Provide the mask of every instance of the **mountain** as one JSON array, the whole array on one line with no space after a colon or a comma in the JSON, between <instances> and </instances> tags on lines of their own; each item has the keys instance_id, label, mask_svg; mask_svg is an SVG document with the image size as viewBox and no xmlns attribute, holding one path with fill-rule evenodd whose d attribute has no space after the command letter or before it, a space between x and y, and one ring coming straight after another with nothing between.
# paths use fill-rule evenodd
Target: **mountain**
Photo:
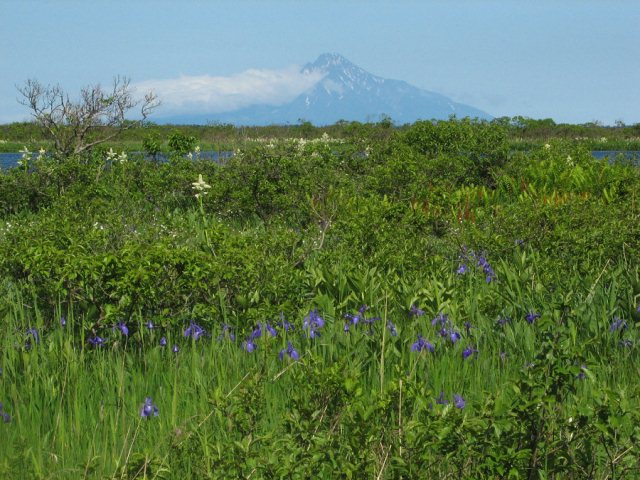
<instances>
[{"instance_id":1,"label":"mountain","mask_svg":"<svg viewBox=\"0 0 640 480\"><path fill-rule=\"evenodd\" d=\"M368 122L377 122L387 115L397 124L410 123L420 119L447 119L451 116L491 119L491 115L474 107L456 102L442 95L415 87L403 81L387 79L376 76L355 65L338 53L321 54L315 62L307 64L302 68L303 72L321 72L322 79L310 89L287 104L278 106L262 105L255 105L235 111L215 114L184 115L161 118L159 123L180 123L203 124L209 122L229 123L243 125L295 124L302 119L317 125L332 124L340 120Z\"/></svg>"}]
</instances>

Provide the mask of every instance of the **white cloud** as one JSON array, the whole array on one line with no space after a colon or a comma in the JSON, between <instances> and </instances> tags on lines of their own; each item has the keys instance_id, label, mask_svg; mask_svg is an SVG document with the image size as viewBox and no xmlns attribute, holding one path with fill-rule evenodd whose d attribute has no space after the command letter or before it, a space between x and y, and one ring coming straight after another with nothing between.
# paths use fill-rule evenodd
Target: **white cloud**
<instances>
[{"instance_id":1,"label":"white cloud","mask_svg":"<svg viewBox=\"0 0 640 480\"><path fill-rule=\"evenodd\" d=\"M292 66L281 70L251 69L228 77L204 75L200 76L183 76L173 79L141 81L132 86L139 92L153 91L162 102L161 109L163 113L219 113L238 109L256 104L279 105L285 104L314 86L323 78L324 74L318 71L302 72L300 67Z\"/></svg>"}]
</instances>

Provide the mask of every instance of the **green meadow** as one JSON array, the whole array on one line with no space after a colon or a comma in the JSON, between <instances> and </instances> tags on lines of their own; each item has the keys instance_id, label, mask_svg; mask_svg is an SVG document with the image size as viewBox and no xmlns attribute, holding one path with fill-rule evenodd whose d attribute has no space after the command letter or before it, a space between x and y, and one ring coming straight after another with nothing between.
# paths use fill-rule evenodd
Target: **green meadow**
<instances>
[{"instance_id":1,"label":"green meadow","mask_svg":"<svg viewBox=\"0 0 640 480\"><path fill-rule=\"evenodd\" d=\"M80 155L58 156L47 138L35 136L27 123L2 128L6 149L27 147L19 165L0 173L0 478L93 478L128 479L239 478L640 479L640 176L631 162L593 159L591 150L638 150L638 133L593 127L586 130L542 124L517 127L498 121L449 120L404 126L343 124L320 129L310 125L255 131L220 126L174 129L155 127L133 129L117 142L100 145ZM232 151L234 155L218 163L201 157L205 150Z\"/></svg>"}]
</instances>

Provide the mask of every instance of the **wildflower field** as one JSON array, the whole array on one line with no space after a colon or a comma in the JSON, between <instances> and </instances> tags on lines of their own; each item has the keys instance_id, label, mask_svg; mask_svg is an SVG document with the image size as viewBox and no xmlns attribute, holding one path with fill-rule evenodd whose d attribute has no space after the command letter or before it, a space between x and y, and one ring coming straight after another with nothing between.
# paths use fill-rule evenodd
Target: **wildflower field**
<instances>
[{"instance_id":1,"label":"wildflower field","mask_svg":"<svg viewBox=\"0 0 640 480\"><path fill-rule=\"evenodd\" d=\"M104 144L83 155L61 158L35 141L25 145L20 165L0 174L0 478L291 478L640 479L640 219L638 166L594 159L584 141L548 137L524 150L513 149L504 126L494 123L453 120L439 123L423 122L381 135L374 129L347 138L281 139L243 142L223 164L201 159L197 145L175 141L167 147L167 163Z\"/></svg>"}]
</instances>

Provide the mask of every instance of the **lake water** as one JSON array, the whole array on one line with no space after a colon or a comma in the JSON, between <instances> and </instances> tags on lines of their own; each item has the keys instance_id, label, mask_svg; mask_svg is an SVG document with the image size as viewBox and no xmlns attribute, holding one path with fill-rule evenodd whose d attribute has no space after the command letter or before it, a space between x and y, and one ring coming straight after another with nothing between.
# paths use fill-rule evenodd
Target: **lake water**
<instances>
[{"instance_id":1,"label":"lake water","mask_svg":"<svg viewBox=\"0 0 640 480\"><path fill-rule=\"evenodd\" d=\"M603 159L608 158L610 162L620 159L633 163L640 166L640 151L591 151L592 155L597 159ZM6 169L17 166L17 162L21 159L22 153L0 153L0 169ZM200 159L211 160L218 163L234 155L232 151L204 151L200 153ZM160 157L159 162L167 161L167 157ZM133 152L134 154L140 152Z\"/></svg>"}]
</instances>

